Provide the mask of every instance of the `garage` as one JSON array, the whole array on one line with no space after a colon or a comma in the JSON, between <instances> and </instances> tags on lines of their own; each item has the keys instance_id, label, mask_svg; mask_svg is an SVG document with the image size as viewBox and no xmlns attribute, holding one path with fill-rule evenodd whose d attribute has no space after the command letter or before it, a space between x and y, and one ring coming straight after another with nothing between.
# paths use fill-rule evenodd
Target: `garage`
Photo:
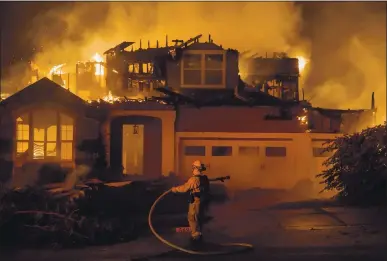
<instances>
[{"instance_id":1,"label":"garage","mask_svg":"<svg viewBox=\"0 0 387 261\"><path fill-rule=\"evenodd\" d=\"M289 138L215 138L193 137L181 137L179 143L179 174L188 177L191 175L191 165L194 160L201 160L207 167L206 173L210 178L230 175L232 178L227 184L228 187L236 188L240 189L245 188L259 187L266 188L288 188L293 186L295 176L292 172L295 168L296 147L294 141Z\"/></svg>"}]
</instances>

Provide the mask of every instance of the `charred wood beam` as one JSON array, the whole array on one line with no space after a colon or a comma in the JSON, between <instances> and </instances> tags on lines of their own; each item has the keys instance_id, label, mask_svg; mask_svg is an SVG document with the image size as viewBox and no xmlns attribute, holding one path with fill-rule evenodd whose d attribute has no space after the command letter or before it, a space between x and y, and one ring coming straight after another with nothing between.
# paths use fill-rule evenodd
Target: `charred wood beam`
<instances>
[{"instance_id":1,"label":"charred wood beam","mask_svg":"<svg viewBox=\"0 0 387 261\"><path fill-rule=\"evenodd\" d=\"M103 53L104 55L114 53L112 52L117 52L122 51L128 47L134 44L136 42L129 42L125 41L120 44L114 47L109 49Z\"/></svg>"},{"instance_id":2,"label":"charred wood beam","mask_svg":"<svg viewBox=\"0 0 387 261\"><path fill-rule=\"evenodd\" d=\"M202 36L202 34L196 36L192 38L191 38L185 42L181 43L181 44L176 46L177 48L181 48L189 45L190 44L195 42L199 40Z\"/></svg>"}]
</instances>

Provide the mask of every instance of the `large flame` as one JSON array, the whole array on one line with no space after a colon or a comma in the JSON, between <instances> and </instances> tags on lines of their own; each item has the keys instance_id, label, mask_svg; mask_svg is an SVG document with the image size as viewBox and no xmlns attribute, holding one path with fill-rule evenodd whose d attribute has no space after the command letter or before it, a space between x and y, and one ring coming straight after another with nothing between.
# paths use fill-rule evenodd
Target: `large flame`
<instances>
[{"instance_id":1,"label":"large flame","mask_svg":"<svg viewBox=\"0 0 387 261\"><path fill-rule=\"evenodd\" d=\"M298 64L300 73L302 73L304 70L308 62L309 61L305 58L301 56L299 56L297 57L298 61Z\"/></svg>"},{"instance_id":2,"label":"large flame","mask_svg":"<svg viewBox=\"0 0 387 261\"><path fill-rule=\"evenodd\" d=\"M98 63L96 64L95 65L95 75L104 75L104 68L102 64L103 62L103 58L100 54L96 53L92 58L93 61Z\"/></svg>"},{"instance_id":3,"label":"large flame","mask_svg":"<svg viewBox=\"0 0 387 261\"><path fill-rule=\"evenodd\" d=\"M49 74L50 76L54 74L56 75L60 75L64 74L63 70L62 69L65 64L59 64L61 65L57 65L51 68L51 71L50 69Z\"/></svg>"}]
</instances>

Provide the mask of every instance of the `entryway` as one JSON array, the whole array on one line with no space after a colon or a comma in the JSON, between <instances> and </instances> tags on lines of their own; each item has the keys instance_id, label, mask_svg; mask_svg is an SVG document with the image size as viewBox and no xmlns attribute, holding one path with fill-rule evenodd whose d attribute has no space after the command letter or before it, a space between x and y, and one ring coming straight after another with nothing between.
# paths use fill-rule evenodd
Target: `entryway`
<instances>
[{"instance_id":1,"label":"entryway","mask_svg":"<svg viewBox=\"0 0 387 261\"><path fill-rule=\"evenodd\" d=\"M114 118L111 123L111 142L110 163L112 168L121 169L124 175L143 175L149 177L156 177L161 175L162 161L162 129L161 120L158 118L146 116L119 116L121 117Z\"/></svg>"}]
</instances>

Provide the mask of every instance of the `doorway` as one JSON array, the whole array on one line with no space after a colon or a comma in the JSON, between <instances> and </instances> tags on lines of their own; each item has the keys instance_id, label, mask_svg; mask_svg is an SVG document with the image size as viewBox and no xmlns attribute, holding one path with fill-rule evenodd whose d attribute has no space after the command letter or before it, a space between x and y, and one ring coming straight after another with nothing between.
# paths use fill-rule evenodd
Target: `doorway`
<instances>
[{"instance_id":1,"label":"doorway","mask_svg":"<svg viewBox=\"0 0 387 261\"><path fill-rule=\"evenodd\" d=\"M131 116L122 116L115 118L111 121L110 148L110 167L115 170L119 171L123 174L130 175L143 175L148 178L161 176L162 154L162 128L161 119L148 116Z\"/></svg>"},{"instance_id":2,"label":"doorway","mask_svg":"<svg viewBox=\"0 0 387 261\"><path fill-rule=\"evenodd\" d=\"M122 151L122 156L123 174L128 175L142 175L143 173L144 137L144 125L130 124L123 124Z\"/></svg>"}]
</instances>

